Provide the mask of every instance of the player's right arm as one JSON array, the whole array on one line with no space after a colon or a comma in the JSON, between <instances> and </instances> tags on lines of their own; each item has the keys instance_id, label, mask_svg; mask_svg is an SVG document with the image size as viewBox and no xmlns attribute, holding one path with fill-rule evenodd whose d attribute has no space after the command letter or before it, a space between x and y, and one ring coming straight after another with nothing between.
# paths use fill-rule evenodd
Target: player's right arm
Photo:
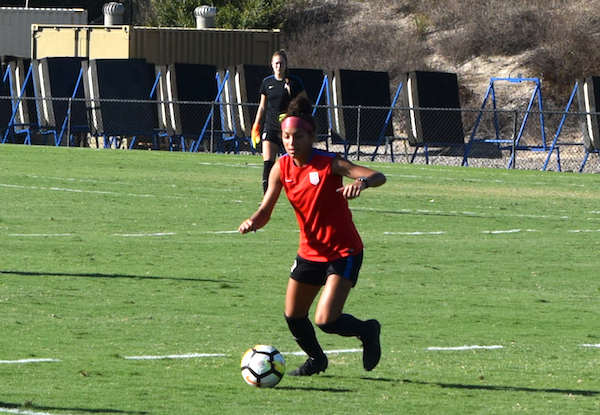
<instances>
[{"instance_id":1,"label":"player's right arm","mask_svg":"<svg viewBox=\"0 0 600 415\"><path fill-rule=\"evenodd\" d=\"M237 231L243 234L256 231L267 224L271 216L273 210L281 192L282 186L279 162L277 161L270 172L268 188L258 209L250 218L242 222Z\"/></svg>"},{"instance_id":2,"label":"player's right arm","mask_svg":"<svg viewBox=\"0 0 600 415\"><path fill-rule=\"evenodd\" d=\"M264 120L266 109L267 99L266 95L262 94L261 93L259 103L255 119L254 124L258 124L262 126L264 122Z\"/></svg>"},{"instance_id":3,"label":"player's right arm","mask_svg":"<svg viewBox=\"0 0 600 415\"><path fill-rule=\"evenodd\" d=\"M255 121L252 127L251 132L251 143L253 148L257 148L261 140L260 135L265 116L266 102L266 96L263 94L261 94L260 102L257 111Z\"/></svg>"}]
</instances>

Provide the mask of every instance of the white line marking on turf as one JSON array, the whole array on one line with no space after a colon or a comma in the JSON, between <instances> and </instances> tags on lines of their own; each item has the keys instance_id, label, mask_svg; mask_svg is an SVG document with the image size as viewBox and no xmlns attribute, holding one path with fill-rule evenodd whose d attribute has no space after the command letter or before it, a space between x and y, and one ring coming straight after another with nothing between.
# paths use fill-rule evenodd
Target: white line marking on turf
<instances>
[{"instance_id":1,"label":"white line marking on turf","mask_svg":"<svg viewBox=\"0 0 600 415\"><path fill-rule=\"evenodd\" d=\"M339 350L327 350L323 353L330 354L353 353L362 352L362 349L343 349ZM298 351L300 352L284 352L280 353L283 355L302 356L307 354L303 351Z\"/></svg>"},{"instance_id":2,"label":"white line marking on turf","mask_svg":"<svg viewBox=\"0 0 600 415\"><path fill-rule=\"evenodd\" d=\"M596 232L600 232L600 230L570 230L567 232L574 233L585 233Z\"/></svg>"},{"instance_id":3,"label":"white line marking on turf","mask_svg":"<svg viewBox=\"0 0 600 415\"><path fill-rule=\"evenodd\" d=\"M59 237L70 236L74 236L74 234L66 233L64 234L8 234L8 236L17 237Z\"/></svg>"},{"instance_id":4,"label":"white line marking on turf","mask_svg":"<svg viewBox=\"0 0 600 415\"><path fill-rule=\"evenodd\" d=\"M477 212L461 211L445 211L439 210L417 209L416 210L410 209L400 209L389 212L393 213L420 214L431 215L455 215L453 216L462 215L469 217L475 216L479 217L500 218L510 218L514 217L519 218L542 219L569 219L575 219L570 216L564 215L555 216L551 215L537 215L515 214L506 213L502 214L494 212L487 212L481 211ZM351 211L371 211L376 212L381 210L378 208L362 207L351 207ZM585 219L589 220L599 221L598 217Z\"/></svg>"},{"instance_id":5,"label":"white line marking on turf","mask_svg":"<svg viewBox=\"0 0 600 415\"><path fill-rule=\"evenodd\" d=\"M207 231L204 233L209 234L236 234L240 232L237 230L232 230L230 231Z\"/></svg>"},{"instance_id":6,"label":"white line marking on turf","mask_svg":"<svg viewBox=\"0 0 600 415\"><path fill-rule=\"evenodd\" d=\"M191 354L172 355L168 355L154 356L150 355L146 356L124 356L123 358L127 360L153 360L176 359L202 358L209 357L227 357L227 354L196 353L189 353ZM362 349L340 349L338 350L326 350L325 353L330 354L353 353L362 352ZM281 355L289 355L300 356L305 355L306 352L300 351L298 352L282 352Z\"/></svg>"},{"instance_id":7,"label":"white line marking on turf","mask_svg":"<svg viewBox=\"0 0 600 415\"><path fill-rule=\"evenodd\" d=\"M246 167L255 168L262 168L262 164L253 163L237 164L218 163L200 162L199 161L198 165L211 166L222 166L229 167L248 168Z\"/></svg>"},{"instance_id":8,"label":"white line marking on turf","mask_svg":"<svg viewBox=\"0 0 600 415\"><path fill-rule=\"evenodd\" d=\"M429 347L425 350L434 351L453 351L472 350L476 350L481 349L490 350L501 349L505 346L499 345L486 346L470 345L464 345L466 346L452 347Z\"/></svg>"},{"instance_id":9,"label":"white line marking on turf","mask_svg":"<svg viewBox=\"0 0 600 415\"><path fill-rule=\"evenodd\" d=\"M37 359L29 359L9 360L0 360L0 364L19 364L32 363L53 362L59 362L62 360L54 359L50 359L46 358L46 359L39 358Z\"/></svg>"},{"instance_id":10,"label":"white line marking on turf","mask_svg":"<svg viewBox=\"0 0 600 415\"><path fill-rule=\"evenodd\" d=\"M583 347L596 348L600 348L600 344L582 344L581 346Z\"/></svg>"},{"instance_id":11,"label":"white line marking on turf","mask_svg":"<svg viewBox=\"0 0 600 415\"><path fill-rule=\"evenodd\" d=\"M187 359L192 358L215 357L226 357L226 354L219 354L197 353L192 353L188 354L175 355L153 356L126 356L122 358L129 360L152 360L173 359Z\"/></svg>"},{"instance_id":12,"label":"white line marking on turf","mask_svg":"<svg viewBox=\"0 0 600 415\"><path fill-rule=\"evenodd\" d=\"M419 231L415 232L384 232L385 235L412 235L416 236L423 235L438 235L445 234L448 232L442 231L424 232L420 232Z\"/></svg>"},{"instance_id":13,"label":"white line marking on turf","mask_svg":"<svg viewBox=\"0 0 600 415\"><path fill-rule=\"evenodd\" d=\"M115 196L141 197L148 198L153 198L157 195L147 194L121 193L109 191L96 191L76 189L53 187L25 186L0 183L0 187L21 189L38 190L42 190L57 191L77 193L88 194L108 195ZM181 199L183 197L177 196L161 196L159 197L164 198Z\"/></svg>"},{"instance_id":14,"label":"white line marking on turf","mask_svg":"<svg viewBox=\"0 0 600 415\"><path fill-rule=\"evenodd\" d=\"M508 234L512 233L529 232L536 232L536 230L534 229L528 229L524 230L518 229L512 229L511 230L507 230L487 231L482 231L482 233L491 234Z\"/></svg>"},{"instance_id":15,"label":"white line marking on turf","mask_svg":"<svg viewBox=\"0 0 600 415\"><path fill-rule=\"evenodd\" d=\"M39 412L27 410L23 410L11 408L8 408L0 407L0 413L7 413L23 415L60 415L55 413Z\"/></svg>"},{"instance_id":16,"label":"white line marking on turf","mask_svg":"<svg viewBox=\"0 0 600 415\"><path fill-rule=\"evenodd\" d=\"M158 236L172 236L177 234L173 232L165 232L163 233L149 233L129 234L113 234L113 236L130 237L137 237Z\"/></svg>"}]
</instances>

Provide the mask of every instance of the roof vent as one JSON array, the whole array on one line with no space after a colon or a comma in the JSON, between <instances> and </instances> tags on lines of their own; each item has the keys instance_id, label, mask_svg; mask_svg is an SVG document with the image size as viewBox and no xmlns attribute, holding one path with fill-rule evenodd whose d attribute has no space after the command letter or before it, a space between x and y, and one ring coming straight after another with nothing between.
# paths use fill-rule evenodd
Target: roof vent
<instances>
[{"instance_id":1,"label":"roof vent","mask_svg":"<svg viewBox=\"0 0 600 415\"><path fill-rule=\"evenodd\" d=\"M108 26L123 25L123 17L125 9L123 4L115 2L111 2L104 4L103 8L104 20L104 26Z\"/></svg>"},{"instance_id":2,"label":"roof vent","mask_svg":"<svg viewBox=\"0 0 600 415\"><path fill-rule=\"evenodd\" d=\"M194 15L196 19L196 28L201 29L214 28L215 26L214 19L218 10L212 6L204 5L197 7L194 11Z\"/></svg>"}]
</instances>

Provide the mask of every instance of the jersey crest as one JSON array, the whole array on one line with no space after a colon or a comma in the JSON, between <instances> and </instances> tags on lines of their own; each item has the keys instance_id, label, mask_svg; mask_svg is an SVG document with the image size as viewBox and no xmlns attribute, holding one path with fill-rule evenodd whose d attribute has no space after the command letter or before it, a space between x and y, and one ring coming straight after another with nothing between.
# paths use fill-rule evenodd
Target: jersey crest
<instances>
[{"instance_id":1,"label":"jersey crest","mask_svg":"<svg viewBox=\"0 0 600 415\"><path fill-rule=\"evenodd\" d=\"M320 181L319 174L319 172L318 171L314 171L309 173L309 180L312 185L318 185Z\"/></svg>"}]
</instances>

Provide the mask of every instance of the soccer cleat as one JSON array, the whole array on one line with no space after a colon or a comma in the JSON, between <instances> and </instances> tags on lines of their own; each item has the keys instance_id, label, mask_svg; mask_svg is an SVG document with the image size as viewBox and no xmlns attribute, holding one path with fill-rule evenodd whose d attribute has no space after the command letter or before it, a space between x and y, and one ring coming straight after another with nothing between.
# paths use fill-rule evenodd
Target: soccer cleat
<instances>
[{"instance_id":1,"label":"soccer cleat","mask_svg":"<svg viewBox=\"0 0 600 415\"><path fill-rule=\"evenodd\" d=\"M328 359L324 354L322 358L316 359L310 357L300 366L296 369L289 373L290 376L309 376L320 373L325 371L328 365Z\"/></svg>"},{"instance_id":2,"label":"soccer cleat","mask_svg":"<svg viewBox=\"0 0 600 415\"><path fill-rule=\"evenodd\" d=\"M364 337L360 337L363 343L363 366L366 371L370 371L374 369L379 362L381 355L380 336L381 324L376 320L369 320L366 322L369 326Z\"/></svg>"}]
</instances>

